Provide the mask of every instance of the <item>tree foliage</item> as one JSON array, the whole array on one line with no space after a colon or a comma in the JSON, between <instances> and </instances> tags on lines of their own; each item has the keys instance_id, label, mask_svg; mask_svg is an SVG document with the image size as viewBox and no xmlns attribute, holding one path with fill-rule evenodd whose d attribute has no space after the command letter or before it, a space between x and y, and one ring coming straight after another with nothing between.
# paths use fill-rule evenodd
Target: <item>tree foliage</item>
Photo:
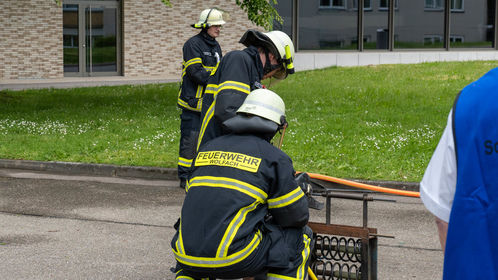
<instances>
[{"instance_id":1,"label":"tree foliage","mask_svg":"<svg viewBox=\"0 0 498 280\"><path fill-rule=\"evenodd\" d=\"M277 0L235 0L236 4L247 13L248 19L255 24L262 27L267 30L271 30L273 27L273 22L276 21L282 23L283 21L273 5L277 5ZM160 0L163 4L169 7L172 7L171 0ZM63 0L53 0L60 6Z\"/></svg>"},{"instance_id":2,"label":"tree foliage","mask_svg":"<svg viewBox=\"0 0 498 280\"><path fill-rule=\"evenodd\" d=\"M240 6L248 15L248 19L257 25L269 30L273 29L273 23L275 20L280 23L284 22L283 21L273 5L277 5L277 0L235 0L236 4Z\"/></svg>"}]
</instances>

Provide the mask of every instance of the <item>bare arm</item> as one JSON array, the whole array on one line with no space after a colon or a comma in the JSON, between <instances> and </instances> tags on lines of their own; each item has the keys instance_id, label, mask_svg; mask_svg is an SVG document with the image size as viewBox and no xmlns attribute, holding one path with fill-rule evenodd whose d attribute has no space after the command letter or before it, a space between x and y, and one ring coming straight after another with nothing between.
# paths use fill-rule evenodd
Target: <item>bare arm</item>
<instances>
[{"instance_id":1,"label":"bare arm","mask_svg":"<svg viewBox=\"0 0 498 280\"><path fill-rule=\"evenodd\" d=\"M436 217L435 220L438 230L441 247L444 253L448 227L448 223Z\"/></svg>"}]
</instances>

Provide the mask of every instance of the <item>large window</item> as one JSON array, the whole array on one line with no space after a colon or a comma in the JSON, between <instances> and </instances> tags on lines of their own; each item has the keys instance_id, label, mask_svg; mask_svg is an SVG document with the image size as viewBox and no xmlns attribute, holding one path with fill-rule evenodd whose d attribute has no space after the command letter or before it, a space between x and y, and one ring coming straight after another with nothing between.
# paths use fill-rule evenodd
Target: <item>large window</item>
<instances>
[{"instance_id":1,"label":"large window","mask_svg":"<svg viewBox=\"0 0 498 280\"><path fill-rule=\"evenodd\" d=\"M280 1L276 8L285 20L283 25L276 25L276 29L282 30L288 34L297 31L297 50L359 50L359 42L363 42L363 51L389 49L392 43L395 50L415 49L496 48L495 29L495 19L497 0L473 0L471 4L462 0L364 0L362 28L361 33L363 37L359 38L358 14L360 0L320 0L316 1ZM299 3L298 11L299 19L292 18L292 3ZM446 1L449 5L449 17L445 17ZM390 1L394 1L394 10L389 11ZM71 45L68 37L67 45ZM298 24L294 28L291 24ZM452 33L447 34L448 30Z\"/></svg>"},{"instance_id":2,"label":"large window","mask_svg":"<svg viewBox=\"0 0 498 280\"><path fill-rule=\"evenodd\" d=\"M399 0L399 9L394 11L394 33L395 31L394 46L395 49L418 49L435 48L440 49L444 47L444 0ZM436 10L441 6L441 10Z\"/></svg>"},{"instance_id":3,"label":"large window","mask_svg":"<svg viewBox=\"0 0 498 280\"><path fill-rule=\"evenodd\" d=\"M299 8L298 45L300 50L315 50L319 49L328 50L352 50L357 49L357 17L358 11L353 9L352 5L346 10L346 1L332 0L328 1L320 0L320 8L327 4L329 9L320 9L311 6L309 1L299 1ZM293 1L279 1L280 3Z\"/></svg>"}]
</instances>

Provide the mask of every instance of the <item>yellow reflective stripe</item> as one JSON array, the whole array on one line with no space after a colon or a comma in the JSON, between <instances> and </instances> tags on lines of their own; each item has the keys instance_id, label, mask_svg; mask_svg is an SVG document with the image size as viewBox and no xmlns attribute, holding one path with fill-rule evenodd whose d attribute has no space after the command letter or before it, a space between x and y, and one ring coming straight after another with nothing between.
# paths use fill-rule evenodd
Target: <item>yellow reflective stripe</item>
<instances>
[{"instance_id":1,"label":"yellow reflective stripe","mask_svg":"<svg viewBox=\"0 0 498 280\"><path fill-rule=\"evenodd\" d=\"M269 280L302 280L302 278L300 279L292 277L270 273L268 273L266 279Z\"/></svg>"},{"instance_id":2,"label":"yellow reflective stripe","mask_svg":"<svg viewBox=\"0 0 498 280\"><path fill-rule=\"evenodd\" d=\"M176 275L175 279L180 279L195 280L194 278L184 275L178 275L184 270L182 269L181 269L177 271L175 275Z\"/></svg>"},{"instance_id":3,"label":"yellow reflective stripe","mask_svg":"<svg viewBox=\"0 0 498 280\"><path fill-rule=\"evenodd\" d=\"M180 276L178 276L174 279L178 279L176 280L180 279L195 280L194 278L188 276L182 275Z\"/></svg>"},{"instance_id":4,"label":"yellow reflective stripe","mask_svg":"<svg viewBox=\"0 0 498 280\"><path fill-rule=\"evenodd\" d=\"M215 94L217 90L218 86L214 84L208 84L206 87L205 93L211 94Z\"/></svg>"},{"instance_id":5,"label":"yellow reflective stripe","mask_svg":"<svg viewBox=\"0 0 498 280\"><path fill-rule=\"evenodd\" d=\"M214 100L206 112L206 114L202 122L197 143L197 151L199 148L206 129L210 121L214 114L215 101Z\"/></svg>"},{"instance_id":6,"label":"yellow reflective stripe","mask_svg":"<svg viewBox=\"0 0 498 280\"><path fill-rule=\"evenodd\" d=\"M200 84L197 88L196 94L196 98L201 98L202 96L202 94L204 87L201 85Z\"/></svg>"},{"instance_id":7,"label":"yellow reflective stripe","mask_svg":"<svg viewBox=\"0 0 498 280\"><path fill-rule=\"evenodd\" d=\"M217 70L219 65L219 61L211 72L210 76L211 75L212 76L213 74L214 76Z\"/></svg>"},{"instance_id":8,"label":"yellow reflective stripe","mask_svg":"<svg viewBox=\"0 0 498 280\"><path fill-rule=\"evenodd\" d=\"M184 254L185 254L185 251L183 243L182 234L182 227L181 222L180 220L179 231L178 236L176 244L176 249L179 253Z\"/></svg>"},{"instance_id":9,"label":"yellow reflective stripe","mask_svg":"<svg viewBox=\"0 0 498 280\"><path fill-rule=\"evenodd\" d=\"M306 266L306 262L309 256L310 252L310 244L311 240L307 235L303 234L303 237L304 249L301 254L302 256L302 262L299 266L297 272L296 278L299 279L304 279Z\"/></svg>"},{"instance_id":10,"label":"yellow reflective stripe","mask_svg":"<svg viewBox=\"0 0 498 280\"><path fill-rule=\"evenodd\" d=\"M176 260L184 264L192 266L201 267L213 268L224 267L240 262L247 258L259 245L262 239L262 235L259 229L251 241L246 247L239 251L226 257L220 258L216 257L212 258L206 257L198 257L190 256L185 254L181 254L177 251L173 250Z\"/></svg>"},{"instance_id":11,"label":"yellow reflective stripe","mask_svg":"<svg viewBox=\"0 0 498 280\"><path fill-rule=\"evenodd\" d=\"M249 94L250 92L250 86L244 83L233 81L226 81L224 82L218 86L218 88L217 92L228 89L232 89L236 90Z\"/></svg>"},{"instance_id":12,"label":"yellow reflective stripe","mask_svg":"<svg viewBox=\"0 0 498 280\"><path fill-rule=\"evenodd\" d=\"M202 103L202 99L199 99L198 103L196 108L192 107L186 102L183 100L179 98L177 104L183 107L192 111L196 111L200 112L201 111Z\"/></svg>"},{"instance_id":13,"label":"yellow reflective stripe","mask_svg":"<svg viewBox=\"0 0 498 280\"><path fill-rule=\"evenodd\" d=\"M249 85L240 82L232 81L226 81L219 85L212 84L208 84L205 89L204 93L209 94L214 94L216 98L216 96L220 91L228 89L233 89L248 94L250 93L250 89ZM198 140L197 145L197 151L203 138L204 134L207 127L214 114L214 110L216 99L214 99L212 103L206 112L206 114L202 122Z\"/></svg>"},{"instance_id":14,"label":"yellow reflective stripe","mask_svg":"<svg viewBox=\"0 0 498 280\"><path fill-rule=\"evenodd\" d=\"M250 93L250 86L244 83L233 81L226 81L218 85L214 84L209 84L207 85L205 93L213 94L215 95L219 93L220 91L224 90L231 89L242 92L248 94Z\"/></svg>"},{"instance_id":15,"label":"yellow reflective stripe","mask_svg":"<svg viewBox=\"0 0 498 280\"><path fill-rule=\"evenodd\" d=\"M247 214L255 209L260 204L257 200L251 204L247 206L240 209L234 218L230 223L226 230L218 248L216 255L219 257L226 257L228 253L228 250L231 244L239 229L245 221Z\"/></svg>"},{"instance_id":16,"label":"yellow reflective stripe","mask_svg":"<svg viewBox=\"0 0 498 280\"><path fill-rule=\"evenodd\" d=\"M194 64L198 63L202 64L202 59L199 57L195 57L197 58L193 58L185 62L183 62L183 65L185 69L189 66Z\"/></svg>"},{"instance_id":17,"label":"yellow reflective stripe","mask_svg":"<svg viewBox=\"0 0 498 280\"><path fill-rule=\"evenodd\" d=\"M219 187L231 189L236 190L245 194L255 199L260 203L265 203L267 195L264 191L252 185L245 182L230 178L224 177L202 176L198 176L193 178L189 181L189 187L197 187L201 186L210 187Z\"/></svg>"},{"instance_id":18,"label":"yellow reflective stripe","mask_svg":"<svg viewBox=\"0 0 498 280\"><path fill-rule=\"evenodd\" d=\"M304 193L299 186L296 189L289 193L285 195L276 198L270 199L268 199L268 207L269 209L274 208L279 208L284 207L293 203L303 196L304 196Z\"/></svg>"},{"instance_id":19,"label":"yellow reflective stripe","mask_svg":"<svg viewBox=\"0 0 498 280\"><path fill-rule=\"evenodd\" d=\"M190 159L179 157L178 161L178 165L186 167L191 167L191 166L193 159Z\"/></svg>"}]
</instances>

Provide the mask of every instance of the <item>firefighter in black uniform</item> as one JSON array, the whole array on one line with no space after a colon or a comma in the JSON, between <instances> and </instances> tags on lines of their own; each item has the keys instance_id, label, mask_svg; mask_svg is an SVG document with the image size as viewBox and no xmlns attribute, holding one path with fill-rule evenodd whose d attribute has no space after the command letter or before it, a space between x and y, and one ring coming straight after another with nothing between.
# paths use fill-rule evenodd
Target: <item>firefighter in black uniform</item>
<instances>
[{"instance_id":1,"label":"firefighter in black uniform","mask_svg":"<svg viewBox=\"0 0 498 280\"><path fill-rule=\"evenodd\" d=\"M226 128L224 129L221 124L226 120L234 116L236 111L251 91L263 87L260 83L262 79L273 77L277 79L285 79L287 75L294 73L293 59L294 55L294 46L288 35L280 31L273 31L265 33L254 30L248 30L239 41L248 48L229 52L222 60L215 74L209 80L203 96L202 107L202 121L197 144L197 149L204 143L211 139L229 132Z\"/></svg>"},{"instance_id":2,"label":"firefighter in black uniform","mask_svg":"<svg viewBox=\"0 0 498 280\"><path fill-rule=\"evenodd\" d=\"M284 115L285 105L278 95L268 89L258 89L250 93L235 116L222 124L233 133L215 138L201 147L192 165L192 173L186 188L187 193L183 205L179 222L174 226L178 229L171 243L174 255L177 261L176 279L191 279L212 278L231 279L266 274L267 279L306 279L312 232L306 225L309 217L308 202L305 193L295 180L292 161L285 153L269 143L277 131L286 124Z\"/></svg>"},{"instance_id":3,"label":"firefighter in black uniform","mask_svg":"<svg viewBox=\"0 0 498 280\"><path fill-rule=\"evenodd\" d=\"M184 188L192 160L195 154L200 125L201 101L203 91L208 79L215 71L222 56L222 52L220 46L215 38L219 36L221 27L225 22L221 11L213 8L202 11L198 22L191 27L201 29L201 32L188 40L183 47L183 60L182 81L178 98L178 106L182 109L181 118L181 130L178 165L178 176L180 180L180 186Z\"/></svg>"}]
</instances>

